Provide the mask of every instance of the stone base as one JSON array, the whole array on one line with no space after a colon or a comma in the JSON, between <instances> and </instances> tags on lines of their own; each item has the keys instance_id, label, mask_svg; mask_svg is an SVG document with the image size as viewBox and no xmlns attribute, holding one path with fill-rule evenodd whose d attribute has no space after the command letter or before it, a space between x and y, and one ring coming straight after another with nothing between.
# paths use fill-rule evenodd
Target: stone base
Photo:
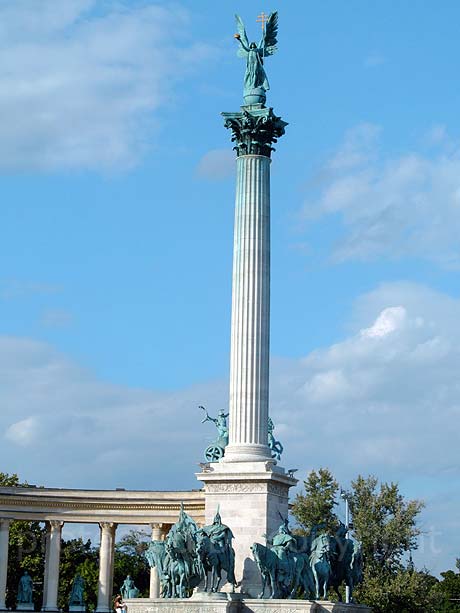
<instances>
[{"instance_id":1,"label":"stone base","mask_svg":"<svg viewBox=\"0 0 460 613\"><path fill-rule=\"evenodd\" d=\"M68 609L70 613L85 613L86 611L86 606L84 605L69 605L69 609Z\"/></svg>"},{"instance_id":2,"label":"stone base","mask_svg":"<svg viewBox=\"0 0 460 613\"><path fill-rule=\"evenodd\" d=\"M16 607L16 610L19 611L34 611L34 604L32 603L18 603Z\"/></svg>"},{"instance_id":3,"label":"stone base","mask_svg":"<svg viewBox=\"0 0 460 613\"><path fill-rule=\"evenodd\" d=\"M257 597L261 590L261 575L252 556L250 548L254 542L266 544L266 536L271 537L277 530L282 522L282 518L288 518L288 489L296 484L297 480L288 475L281 467L274 465L273 460L259 462L235 461L227 462L225 456L220 462L212 463L196 477L205 483L205 509L206 525L211 524L218 507L224 524L230 527L234 535L233 546L235 550L235 576L239 585L237 589L246 596ZM231 585L222 583L221 591L231 591Z\"/></svg>"},{"instance_id":4,"label":"stone base","mask_svg":"<svg viewBox=\"0 0 460 613\"><path fill-rule=\"evenodd\" d=\"M290 600L268 599L255 599L245 598L237 594L207 594L201 592L189 599L144 599L126 600L127 608L127 613L372 613L370 608L363 605L338 603L327 601Z\"/></svg>"}]
</instances>

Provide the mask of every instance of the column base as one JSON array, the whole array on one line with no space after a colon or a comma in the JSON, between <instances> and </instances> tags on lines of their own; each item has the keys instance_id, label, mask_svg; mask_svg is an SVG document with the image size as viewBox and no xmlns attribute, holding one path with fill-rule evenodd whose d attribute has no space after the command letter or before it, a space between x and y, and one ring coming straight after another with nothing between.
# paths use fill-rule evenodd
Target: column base
<instances>
[{"instance_id":1,"label":"column base","mask_svg":"<svg viewBox=\"0 0 460 613\"><path fill-rule=\"evenodd\" d=\"M69 605L69 613L85 613L86 611L86 606L84 605Z\"/></svg>"},{"instance_id":2,"label":"column base","mask_svg":"<svg viewBox=\"0 0 460 613\"><path fill-rule=\"evenodd\" d=\"M260 462L267 461L275 464L276 462L272 459L270 450L268 445L254 444L229 444L225 449L225 454L221 462L229 463L240 462Z\"/></svg>"},{"instance_id":3,"label":"column base","mask_svg":"<svg viewBox=\"0 0 460 613\"><path fill-rule=\"evenodd\" d=\"M112 609L109 607L99 607L95 609L95 613L113 613L113 609Z\"/></svg>"},{"instance_id":4,"label":"column base","mask_svg":"<svg viewBox=\"0 0 460 613\"><path fill-rule=\"evenodd\" d=\"M60 609L56 606L57 607L54 607L45 606L41 608L42 613L43 612L48 612L55 613L59 612ZM19 605L17 608L17 610L34 610L32 606L32 609L19 609Z\"/></svg>"}]
</instances>

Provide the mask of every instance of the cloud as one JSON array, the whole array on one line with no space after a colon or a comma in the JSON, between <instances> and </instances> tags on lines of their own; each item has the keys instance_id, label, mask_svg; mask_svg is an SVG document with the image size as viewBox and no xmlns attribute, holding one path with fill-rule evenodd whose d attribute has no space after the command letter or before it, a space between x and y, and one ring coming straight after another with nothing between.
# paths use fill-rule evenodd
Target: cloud
<instances>
[{"instance_id":1,"label":"cloud","mask_svg":"<svg viewBox=\"0 0 460 613\"><path fill-rule=\"evenodd\" d=\"M40 428L38 421L35 417L29 417L18 422L11 424L7 429L5 433L5 437L18 445L27 447L35 441L38 437Z\"/></svg>"},{"instance_id":2,"label":"cloud","mask_svg":"<svg viewBox=\"0 0 460 613\"><path fill-rule=\"evenodd\" d=\"M370 55L365 59L364 64L366 68L373 68L385 64L386 60L386 59L383 55L378 53L375 53Z\"/></svg>"},{"instance_id":3,"label":"cloud","mask_svg":"<svg viewBox=\"0 0 460 613\"><path fill-rule=\"evenodd\" d=\"M338 150L325 165L321 172L318 194L305 204L302 211L303 218L310 223L335 215L342 221L343 236L334 247L332 256L335 261L356 260L368 260L382 258L413 257L431 261L445 268L460 269L460 253L457 229L460 225L460 145L439 148L429 157L413 151L397 157L384 157L379 151L379 127L364 124L349 132ZM439 129L431 133L431 140L443 145L446 134Z\"/></svg>"},{"instance_id":4,"label":"cloud","mask_svg":"<svg viewBox=\"0 0 460 613\"><path fill-rule=\"evenodd\" d=\"M73 316L71 312L61 309L46 309L42 314L41 318L41 322L44 326L52 328L60 328L69 326L73 320Z\"/></svg>"},{"instance_id":5,"label":"cloud","mask_svg":"<svg viewBox=\"0 0 460 613\"><path fill-rule=\"evenodd\" d=\"M93 169L124 168L135 164L150 145L152 138L159 125L158 110L172 100L175 85L198 66L209 51L205 45L193 42L187 33L189 15L177 6L166 7L151 3L132 3L129 8L115 0L99 3L94 0L68 0L56 3L52 0L6 0L0 4L0 51L2 58L0 70L0 171L51 171L63 169Z\"/></svg>"},{"instance_id":6,"label":"cloud","mask_svg":"<svg viewBox=\"0 0 460 613\"><path fill-rule=\"evenodd\" d=\"M25 281L15 279L14 279L0 281L0 299L7 300L13 300L30 297L36 295L52 295L61 292L61 287L44 283Z\"/></svg>"},{"instance_id":7,"label":"cloud","mask_svg":"<svg viewBox=\"0 0 460 613\"><path fill-rule=\"evenodd\" d=\"M211 150L202 157L197 167L197 172L200 177L212 180L221 180L233 176L235 172L235 153L226 149L218 149L214 150Z\"/></svg>"},{"instance_id":8,"label":"cloud","mask_svg":"<svg viewBox=\"0 0 460 613\"><path fill-rule=\"evenodd\" d=\"M298 475L301 479L309 469L328 465L345 487L358 473L376 475L385 481L398 480L405 495L428 500L422 524L431 537L438 532L435 551L427 537L421 562L437 571L445 569L455 557L457 511L460 500L460 467L457 448L460 435L460 331L458 324L460 300L414 283L385 283L356 300L346 338L332 345L313 351L301 359L273 358L271 373L271 411L276 427L275 433L284 444L283 466L300 468ZM3 453L3 471L16 472L29 481L48 486L95 488L177 489L199 487L193 475L206 447L216 434L211 424L202 424L198 404L205 404L212 415L227 404L227 380L214 381L170 392L134 388L105 381L46 344L29 339L1 337L0 342L0 386L1 392L0 431Z\"/></svg>"}]
</instances>

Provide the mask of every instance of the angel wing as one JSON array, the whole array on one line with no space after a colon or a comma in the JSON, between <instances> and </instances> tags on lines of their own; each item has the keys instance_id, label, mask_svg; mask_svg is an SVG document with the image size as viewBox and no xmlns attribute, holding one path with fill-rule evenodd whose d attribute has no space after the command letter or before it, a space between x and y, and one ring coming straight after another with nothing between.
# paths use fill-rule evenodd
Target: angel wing
<instances>
[{"instance_id":1,"label":"angel wing","mask_svg":"<svg viewBox=\"0 0 460 613\"><path fill-rule=\"evenodd\" d=\"M239 45L237 53L239 57L246 57L247 53L244 48L248 49L249 45L249 41L246 32L244 24L242 20L239 15L235 15L237 30L240 37L241 42L243 46Z\"/></svg>"},{"instance_id":2,"label":"angel wing","mask_svg":"<svg viewBox=\"0 0 460 613\"><path fill-rule=\"evenodd\" d=\"M271 13L267 21L263 37L260 46L263 50L265 56L273 55L277 50L278 18L278 11Z\"/></svg>"}]
</instances>

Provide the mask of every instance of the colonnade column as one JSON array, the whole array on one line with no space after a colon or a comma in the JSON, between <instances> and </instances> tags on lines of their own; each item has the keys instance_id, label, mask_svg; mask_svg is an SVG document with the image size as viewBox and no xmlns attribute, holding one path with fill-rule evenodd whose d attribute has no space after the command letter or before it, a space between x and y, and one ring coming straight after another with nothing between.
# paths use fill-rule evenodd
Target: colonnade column
<instances>
[{"instance_id":1,"label":"colonnade column","mask_svg":"<svg viewBox=\"0 0 460 613\"><path fill-rule=\"evenodd\" d=\"M55 520L47 522L45 570L42 611L51 611L56 612L59 610L57 604L59 580L59 571L61 544L62 528L64 522Z\"/></svg>"},{"instance_id":2,"label":"colonnade column","mask_svg":"<svg viewBox=\"0 0 460 613\"><path fill-rule=\"evenodd\" d=\"M99 564L98 598L97 603L96 613L111 613L112 609L111 596L112 598L113 576L113 565L115 536L117 524L110 522L100 522L100 541Z\"/></svg>"},{"instance_id":3,"label":"colonnade column","mask_svg":"<svg viewBox=\"0 0 460 613\"><path fill-rule=\"evenodd\" d=\"M150 585L149 598L160 598L160 581L158 571L156 567L151 567L150 574ZM164 540L165 535L165 531L162 523L151 523L152 532L151 541L159 541Z\"/></svg>"},{"instance_id":4,"label":"colonnade column","mask_svg":"<svg viewBox=\"0 0 460 613\"><path fill-rule=\"evenodd\" d=\"M5 601L6 595L7 578L9 539L9 529L11 521L10 519L0 519L0 611L6 610L6 605Z\"/></svg>"}]
</instances>

